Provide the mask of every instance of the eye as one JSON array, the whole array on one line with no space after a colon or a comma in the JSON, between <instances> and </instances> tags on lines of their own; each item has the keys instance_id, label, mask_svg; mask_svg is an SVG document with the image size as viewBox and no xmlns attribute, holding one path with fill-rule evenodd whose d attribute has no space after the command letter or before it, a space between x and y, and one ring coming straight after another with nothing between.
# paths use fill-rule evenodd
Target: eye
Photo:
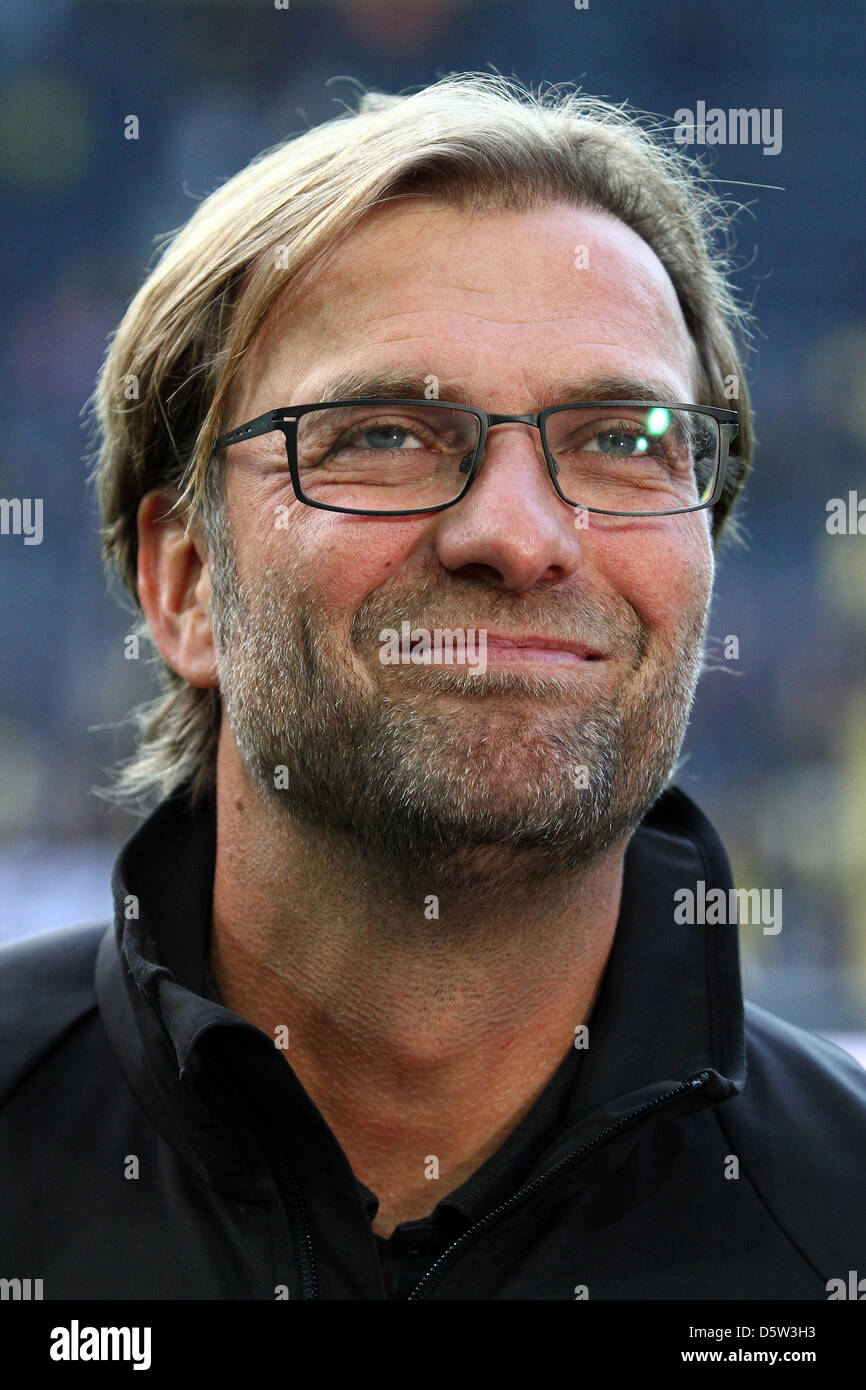
<instances>
[{"instance_id":1,"label":"eye","mask_svg":"<svg viewBox=\"0 0 866 1390\"><path fill-rule=\"evenodd\" d=\"M355 447L368 448L374 452L381 451L400 450L406 448L423 448L424 445L414 430L395 422L367 422L349 430L333 443L333 448Z\"/></svg>"},{"instance_id":2,"label":"eye","mask_svg":"<svg viewBox=\"0 0 866 1390\"><path fill-rule=\"evenodd\" d=\"M600 452L624 456L629 456L635 454L646 454L649 450L650 442L645 435L638 432L632 433L622 429L610 429L592 437L588 442L590 446L597 440Z\"/></svg>"}]
</instances>

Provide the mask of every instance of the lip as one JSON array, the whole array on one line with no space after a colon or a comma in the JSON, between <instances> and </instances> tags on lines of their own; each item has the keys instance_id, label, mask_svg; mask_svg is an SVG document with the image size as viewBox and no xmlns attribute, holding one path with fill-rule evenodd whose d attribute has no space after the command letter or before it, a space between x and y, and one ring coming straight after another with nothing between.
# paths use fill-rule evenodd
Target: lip
<instances>
[{"instance_id":1,"label":"lip","mask_svg":"<svg viewBox=\"0 0 866 1390\"><path fill-rule=\"evenodd\" d=\"M607 654L585 644L563 640L540 634L512 634L496 633L486 629L486 646L488 665L491 657L506 662L519 662L533 660L540 660L587 664L607 660ZM479 632L485 631L482 627Z\"/></svg>"}]
</instances>

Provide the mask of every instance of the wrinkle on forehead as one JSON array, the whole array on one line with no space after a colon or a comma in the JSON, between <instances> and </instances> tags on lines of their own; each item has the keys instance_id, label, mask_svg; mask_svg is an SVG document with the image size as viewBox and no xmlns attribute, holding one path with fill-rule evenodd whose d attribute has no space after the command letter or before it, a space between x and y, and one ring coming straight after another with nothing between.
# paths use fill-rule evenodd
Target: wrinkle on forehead
<instances>
[{"instance_id":1,"label":"wrinkle on forehead","mask_svg":"<svg viewBox=\"0 0 866 1390\"><path fill-rule=\"evenodd\" d=\"M249 352L232 389L239 418L273 406L318 399L299 387L326 372L336 345L340 361L355 349L416 343L420 360L445 375L446 364L431 357L450 342L466 357L481 353L494 362L503 351L531 356L524 375L545 374L539 357L603 347L608 367L610 354L623 353L623 365L643 355L662 360L681 379L696 386L701 374L697 351L685 323L674 286L654 252L634 231L608 213L556 204L528 213L469 214L441 204L419 208L402 203L376 208L327 254L304 281L279 298ZM574 267L577 247L588 246L589 266ZM282 396L261 403L255 384ZM541 348L536 340L540 331L551 335Z\"/></svg>"}]
</instances>

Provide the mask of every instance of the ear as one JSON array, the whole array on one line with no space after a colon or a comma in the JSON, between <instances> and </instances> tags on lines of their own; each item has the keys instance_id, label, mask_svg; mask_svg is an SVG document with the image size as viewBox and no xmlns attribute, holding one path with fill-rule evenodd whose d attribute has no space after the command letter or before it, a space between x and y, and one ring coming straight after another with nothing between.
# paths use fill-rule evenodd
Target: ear
<instances>
[{"instance_id":1,"label":"ear","mask_svg":"<svg viewBox=\"0 0 866 1390\"><path fill-rule=\"evenodd\" d=\"M138 537L137 583L140 600L156 645L168 665L191 685L201 688L215 687L218 683L210 612L210 578L207 550L201 525L197 517L186 536L186 516L182 510L174 510L179 495L173 488L162 488L149 491L140 503L137 515Z\"/></svg>"}]
</instances>

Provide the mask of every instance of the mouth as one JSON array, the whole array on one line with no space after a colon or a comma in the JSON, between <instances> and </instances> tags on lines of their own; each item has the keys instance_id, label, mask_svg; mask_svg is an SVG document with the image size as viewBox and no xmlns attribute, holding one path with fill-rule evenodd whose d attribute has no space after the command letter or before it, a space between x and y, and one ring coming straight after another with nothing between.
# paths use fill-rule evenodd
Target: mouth
<instances>
[{"instance_id":1,"label":"mouth","mask_svg":"<svg viewBox=\"0 0 866 1390\"><path fill-rule=\"evenodd\" d=\"M533 663L580 665L606 661L608 654L598 649L582 643L561 640L545 635L528 634L512 635L499 634L488 631L486 637L487 662L505 665Z\"/></svg>"}]
</instances>

